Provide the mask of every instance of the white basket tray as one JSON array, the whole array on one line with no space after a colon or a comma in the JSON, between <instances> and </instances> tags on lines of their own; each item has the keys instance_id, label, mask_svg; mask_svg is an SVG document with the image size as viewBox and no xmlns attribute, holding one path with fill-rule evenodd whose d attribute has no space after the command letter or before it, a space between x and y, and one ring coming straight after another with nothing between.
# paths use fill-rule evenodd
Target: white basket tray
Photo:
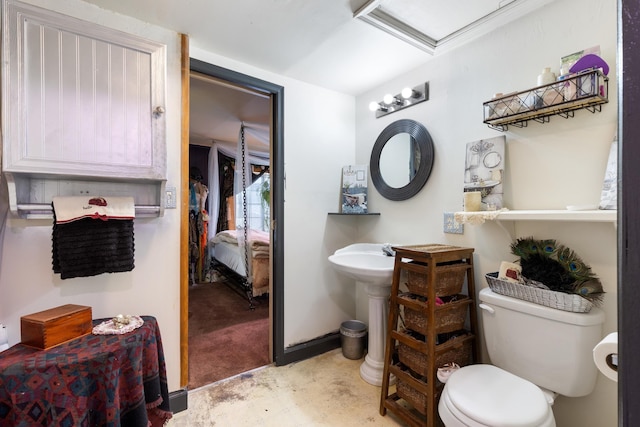
<instances>
[{"instance_id":1,"label":"white basket tray","mask_svg":"<svg viewBox=\"0 0 640 427\"><path fill-rule=\"evenodd\" d=\"M485 274L485 277L492 291L504 295L520 299L549 307L572 312L581 312L585 313L590 311L593 305L590 301L576 294L563 293L510 282L498 279L498 272Z\"/></svg>"}]
</instances>

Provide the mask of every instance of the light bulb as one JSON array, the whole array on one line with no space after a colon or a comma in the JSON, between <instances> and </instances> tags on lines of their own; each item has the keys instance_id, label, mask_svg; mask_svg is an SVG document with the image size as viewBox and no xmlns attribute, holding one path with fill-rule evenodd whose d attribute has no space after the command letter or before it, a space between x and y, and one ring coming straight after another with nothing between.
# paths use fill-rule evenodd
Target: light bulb
<instances>
[{"instance_id":1,"label":"light bulb","mask_svg":"<svg viewBox=\"0 0 640 427\"><path fill-rule=\"evenodd\" d=\"M373 112L377 111L379 108L379 104L377 102L373 101L369 103L369 110Z\"/></svg>"},{"instance_id":2,"label":"light bulb","mask_svg":"<svg viewBox=\"0 0 640 427\"><path fill-rule=\"evenodd\" d=\"M401 91L401 95L404 99L408 99L412 97L414 92L412 88L408 87L406 87Z\"/></svg>"},{"instance_id":3,"label":"light bulb","mask_svg":"<svg viewBox=\"0 0 640 427\"><path fill-rule=\"evenodd\" d=\"M385 94L383 98L383 102L388 105L392 104L394 102L394 98L392 94Z\"/></svg>"}]
</instances>

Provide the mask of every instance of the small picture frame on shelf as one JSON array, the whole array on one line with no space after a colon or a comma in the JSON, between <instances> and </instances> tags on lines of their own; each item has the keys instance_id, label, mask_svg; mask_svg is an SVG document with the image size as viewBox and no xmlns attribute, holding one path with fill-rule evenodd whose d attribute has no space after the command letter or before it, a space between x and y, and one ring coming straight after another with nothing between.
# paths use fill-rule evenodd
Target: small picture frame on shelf
<instances>
[{"instance_id":1,"label":"small picture frame on shelf","mask_svg":"<svg viewBox=\"0 0 640 427\"><path fill-rule=\"evenodd\" d=\"M347 165L342 168L341 199L341 207L340 212L347 214L366 214L368 211L368 190L367 186L368 180L367 165Z\"/></svg>"}]
</instances>

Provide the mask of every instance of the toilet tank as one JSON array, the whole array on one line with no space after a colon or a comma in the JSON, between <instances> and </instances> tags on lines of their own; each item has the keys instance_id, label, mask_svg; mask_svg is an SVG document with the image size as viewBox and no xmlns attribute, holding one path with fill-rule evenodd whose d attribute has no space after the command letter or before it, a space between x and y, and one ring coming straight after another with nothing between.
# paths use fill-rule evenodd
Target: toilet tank
<instances>
[{"instance_id":1,"label":"toilet tank","mask_svg":"<svg viewBox=\"0 0 640 427\"><path fill-rule=\"evenodd\" d=\"M602 325L604 321L604 312L595 306L587 313L575 313L552 308L497 294L486 287L479 292L480 307L485 342L491 363L518 376L526 379L539 386L568 397L578 397L588 395L593 391L597 376L597 369L593 361L592 350L602 337Z\"/></svg>"}]
</instances>

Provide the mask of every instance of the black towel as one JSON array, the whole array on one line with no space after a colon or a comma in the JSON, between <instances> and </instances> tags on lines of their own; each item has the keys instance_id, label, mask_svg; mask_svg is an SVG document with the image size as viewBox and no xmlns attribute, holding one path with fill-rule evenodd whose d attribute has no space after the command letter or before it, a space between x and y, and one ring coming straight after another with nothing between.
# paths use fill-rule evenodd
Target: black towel
<instances>
[{"instance_id":1,"label":"black towel","mask_svg":"<svg viewBox=\"0 0 640 427\"><path fill-rule=\"evenodd\" d=\"M54 219L52 239L53 272L61 274L61 279L92 276L108 273L131 271L134 267L134 228L132 219L112 219L108 220L85 218L62 224L56 224L54 209Z\"/></svg>"}]
</instances>

